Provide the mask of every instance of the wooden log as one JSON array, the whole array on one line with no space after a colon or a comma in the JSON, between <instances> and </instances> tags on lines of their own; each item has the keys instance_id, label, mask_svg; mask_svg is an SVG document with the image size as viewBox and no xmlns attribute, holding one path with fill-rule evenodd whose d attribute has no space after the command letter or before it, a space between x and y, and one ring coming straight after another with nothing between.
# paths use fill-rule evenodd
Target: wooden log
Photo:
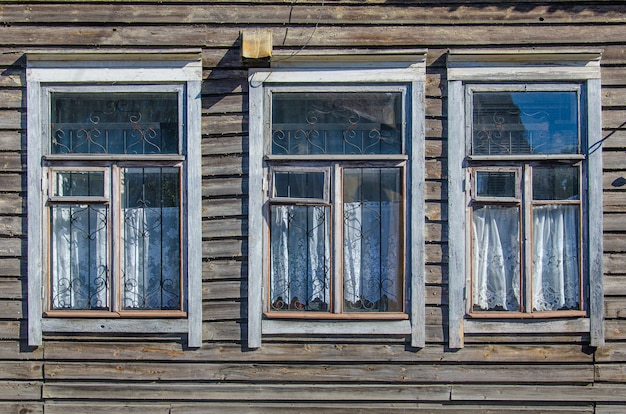
<instances>
[{"instance_id":1,"label":"wooden log","mask_svg":"<svg viewBox=\"0 0 626 414\"><path fill-rule=\"evenodd\" d=\"M202 175L207 176L242 175L248 173L248 169L249 161L247 156L243 156L239 153L234 155L223 156L205 157L202 158Z\"/></svg>"},{"instance_id":2,"label":"wooden log","mask_svg":"<svg viewBox=\"0 0 626 414\"><path fill-rule=\"evenodd\" d=\"M595 361L601 363L626 363L626 343L622 342L613 342L597 348L595 354Z\"/></svg>"},{"instance_id":3,"label":"wooden log","mask_svg":"<svg viewBox=\"0 0 626 414\"><path fill-rule=\"evenodd\" d=\"M23 361L0 361L0 380L30 380L42 378L43 365L39 362Z\"/></svg>"},{"instance_id":4,"label":"wooden log","mask_svg":"<svg viewBox=\"0 0 626 414\"><path fill-rule=\"evenodd\" d=\"M24 235L24 231L26 226L26 219L22 217L16 216L3 216L0 222L0 236L9 237L16 237Z\"/></svg>"},{"instance_id":5,"label":"wooden log","mask_svg":"<svg viewBox=\"0 0 626 414\"><path fill-rule=\"evenodd\" d=\"M107 402L89 402L88 412L91 414L106 414L117 413L140 414L148 413L155 414L171 414L171 408L169 404L162 404L160 405L151 403L145 404L125 404L127 403L112 404L109 398ZM73 403L60 403L53 402L45 404L45 414L83 414L87 411L85 402Z\"/></svg>"},{"instance_id":6,"label":"wooden log","mask_svg":"<svg viewBox=\"0 0 626 414\"><path fill-rule=\"evenodd\" d=\"M516 384L533 383L555 383L564 382L584 384L594 382L594 366L574 364L567 365L533 364L520 365L504 364L472 365L456 364L452 365L412 364L393 365L389 364L318 364L296 365L279 364L179 363L142 363L138 362L114 363L80 363L60 362L46 364L44 375L45 380L92 380L129 381L133 380L150 381L218 381L222 382L241 381L269 383L281 382L287 377L290 383L306 382L311 384L331 382L337 384L406 383L446 383L458 381L460 371L470 382L481 383Z\"/></svg>"},{"instance_id":7,"label":"wooden log","mask_svg":"<svg viewBox=\"0 0 626 414\"><path fill-rule=\"evenodd\" d=\"M535 402L541 401L558 403L561 402L583 402L598 401L611 402L623 401L623 392L626 391L626 387L620 386L608 387L602 387L585 385L581 386L561 385L540 386L534 385L517 385L513 386L507 385L490 386L478 385L452 385L451 400L476 401L504 401Z\"/></svg>"},{"instance_id":8,"label":"wooden log","mask_svg":"<svg viewBox=\"0 0 626 414\"><path fill-rule=\"evenodd\" d=\"M134 383L130 386L124 383L96 382L72 383L50 382L43 385L43 398L60 399L89 398L93 399L144 400L160 399L174 401L186 400L223 401L244 401L265 400L271 395L273 401L318 400L322 395L326 400L353 401L423 401L448 399L450 388L445 385L382 385L308 384L300 384L286 383L249 385L245 384L150 384Z\"/></svg>"},{"instance_id":9,"label":"wooden log","mask_svg":"<svg viewBox=\"0 0 626 414\"><path fill-rule=\"evenodd\" d=\"M376 356L376 360L388 363L514 363L518 362L531 363L593 363L593 354L583 351L579 345L567 344L548 345L544 344L529 345L519 344L471 344L459 350L451 351L442 345L430 345L415 352L407 351L405 344L347 343L321 343L309 341L308 343L270 343L252 352L243 352L241 345L230 343L217 343L189 352L184 350L178 342L110 342L46 341L46 359L58 361L169 361L192 362L249 362L256 363L279 362L301 362L305 356L307 362L326 363L338 363L349 361L356 363L372 361L372 356ZM626 344L622 348L626 353Z\"/></svg>"},{"instance_id":10,"label":"wooden log","mask_svg":"<svg viewBox=\"0 0 626 414\"><path fill-rule=\"evenodd\" d=\"M113 3L97 5L87 4L76 4L70 14L62 8L54 5L35 4L30 7L15 5L4 6L0 14L2 21L10 23L47 23L51 21L59 23L100 23L103 16L107 16L107 23L147 24L180 22L190 24L202 24L208 22L217 22L243 25L248 24L281 24L287 21L292 25L312 24L318 20L332 25L379 24L409 25L420 24L490 24L494 22L514 24L534 24L538 25L576 23L624 23L625 19L620 6L608 4L598 4L586 7L574 16L566 9L538 5L522 8L510 4L473 6L460 4L455 7L415 4L411 7L395 5L372 5L364 6L355 4L350 7L331 3L325 5L301 3L292 4L289 8L271 5L215 4L208 8L194 8L187 5L171 4L157 8L147 6L117 4Z\"/></svg>"},{"instance_id":11,"label":"wooden log","mask_svg":"<svg viewBox=\"0 0 626 414\"><path fill-rule=\"evenodd\" d=\"M622 274L626 272L626 254L618 253L605 253L603 256L604 270L605 274Z\"/></svg>"},{"instance_id":12,"label":"wooden log","mask_svg":"<svg viewBox=\"0 0 626 414\"><path fill-rule=\"evenodd\" d=\"M247 262L234 260L211 260L203 264L203 280L237 279L247 279Z\"/></svg>"},{"instance_id":13,"label":"wooden log","mask_svg":"<svg viewBox=\"0 0 626 414\"><path fill-rule=\"evenodd\" d=\"M622 383L622 392L626 391L626 364L621 363L615 364L617 363L595 363L595 380L599 382L603 382ZM621 394L623 398L624 394Z\"/></svg>"},{"instance_id":14,"label":"wooden log","mask_svg":"<svg viewBox=\"0 0 626 414\"><path fill-rule=\"evenodd\" d=\"M210 219L237 216L246 216L248 213L248 203L246 198L239 196L234 198L212 198L203 200L203 218L208 218Z\"/></svg>"},{"instance_id":15,"label":"wooden log","mask_svg":"<svg viewBox=\"0 0 626 414\"><path fill-rule=\"evenodd\" d=\"M35 401L41 399L42 387L41 383L30 381L0 381L0 400L7 401Z\"/></svg>"},{"instance_id":16,"label":"wooden log","mask_svg":"<svg viewBox=\"0 0 626 414\"><path fill-rule=\"evenodd\" d=\"M0 277L16 277L14 278L22 277L26 275L26 262L18 258L0 258Z\"/></svg>"},{"instance_id":17,"label":"wooden log","mask_svg":"<svg viewBox=\"0 0 626 414\"><path fill-rule=\"evenodd\" d=\"M13 173L0 173L0 187L3 191L8 192L18 192L25 191L25 175Z\"/></svg>"},{"instance_id":18,"label":"wooden log","mask_svg":"<svg viewBox=\"0 0 626 414\"><path fill-rule=\"evenodd\" d=\"M246 154L248 151L248 140L247 136L236 135L236 136L203 137L202 142L202 151L203 155L218 155L241 154Z\"/></svg>"},{"instance_id":19,"label":"wooden log","mask_svg":"<svg viewBox=\"0 0 626 414\"><path fill-rule=\"evenodd\" d=\"M207 178L203 179L202 197L208 197L239 196L248 192L248 187L247 178L237 177L233 177L229 178Z\"/></svg>"},{"instance_id":20,"label":"wooden log","mask_svg":"<svg viewBox=\"0 0 626 414\"><path fill-rule=\"evenodd\" d=\"M8 413L31 414L43 414L43 403L39 403L7 402L0 402L0 412Z\"/></svg>"}]
</instances>

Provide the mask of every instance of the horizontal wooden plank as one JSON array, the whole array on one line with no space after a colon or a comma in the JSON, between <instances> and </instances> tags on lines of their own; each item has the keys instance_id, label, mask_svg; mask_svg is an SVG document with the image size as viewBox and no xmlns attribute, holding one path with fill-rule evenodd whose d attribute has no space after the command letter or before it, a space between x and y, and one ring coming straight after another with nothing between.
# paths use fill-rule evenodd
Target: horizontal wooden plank
<instances>
[{"instance_id":1,"label":"horizontal wooden plank","mask_svg":"<svg viewBox=\"0 0 626 414\"><path fill-rule=\"evenodd\" d=\"M616 362L626 363L626 343L622 342L611 342L597 348L595 354L595 361L602 363L618 363Z\"/></svg>"},{"instance_id":2,"label":"horizontal wooden plank","mask_svg":"<svg viewBox=\"0 0 626 414\"><path fill-rule=\"evenodd\" d=\"M202 151L203 155L241 154L248 152L248 145L247 130L244 136L240 135L232 136L219 136L215 137L209 136L204 136L202 139Z\"/></svg>"},{"instance_id":3,"label":"horizontal wooden plank","mask_svg":"<svg viewBox=\"0 0 626 414\"><path fill-rule=\"evenodd\" d=\"M25 211L26 199L18 194L10 193L5 193L0 196L0 214L7 215L12 215L23 214Z\"/></svg>"},{"instance_id":4,"label":"horizontal wooden plank","mask_svg":"<svg viewBox=\"0 0 626 414\"><path fill-rule=\"evenodd\" d=\"M322 402L317 403L305 401L277 403L256 402L252 404L228 404L220 403L172 404L172 414L204 414L209 410L226 411L230 414L247 414L251 412L258 414L272 414L278 412L314 413L319 412L326 414L344 414L348 412L357 412L361 414L397 413L410 414L417 412L424 412L436 414L515 414L519 413L530 414L595 414L593 404L563 405L546 404L529 405L513 407L505 404L501 405L490 403L470 405L462 404L427 402L416 403L404 402L371 402L366 406L362 403L335 401L330 404ZM615 414L615 412L606 411L602 414Z\"/></svg>"},{"instance_id":5,"label":"horizontal wooden plank","mask_svg":"<svg viewBox=\"0 0 626 414\"><path fill-rule=\"evenodd\" d=\"M225 401L244 401L267 400L270 395L273 401L314 400L323 399L329 401L337 400L344 401L411 401L448 400L450 389L446 385L434 385L430 386L418 385L405 386L401 385L377 385L313 384L300 385L291 383L263 384L174 384L160 383L147 384L135 383L131 384L104 382L90 383L58 383L50 382L43 385L43 398L65 399L80 398L130 400L152 400L156 398L174 401L186 400Z\"/></svg>"},{"instance_id":6,"label":"horizontal wooden plank","mask_svg":"<svg viewBox=\"0 0 626 414\"><path fill-rule=\"evenodd\" d=\"M626 252L626 246L624 242L624 238L623 233L619 232L617 233L605 233L603 236L603 248L605 253L618 252L623 253L621 252ZM621 273L626 273L626 268L625 270Z\"/></svg>"},{"instance_id":7,"label":"horizontal wooden plank","mask_svg":"<svg viewBox=\"0 0 626 414\"><path fill-rule=\"evenodd\" d=\"M24 175L13 173L0 173L0 189L5 192L18 192L25 191L26 186L25 179L26 175Z\"/></svg>"},{"instance_id":8,"label":"horizontal wooden plank","mask_svg":"<svg viewBox=\"0 0 626 414\"><path fill-rule=\"evenodd\" d=\"M490 45L515 46L538 46L559 44L577 46L604 43L618 43L624 40L613 24L577 25L521 25L515 27L515 36L511 36L511 28L504 25L465 25L461 33L457 27L413 25L408 31L406 26L379 25L375 31L369 25L353 26L347 30L340 27L325 26L285 27L284 20L278 24L266 27L272 29L273 44L297 48L305 44L311 47L328 47L335 46L354 47L366 44L370 47L384 46L413 45L419 38L419 45L430 45L442 47L470 46L479 44L483 47ZM5 44L28 47L49 46L118 46L131 45L136 47L145 46L175 46L190 47L194 46L221 47L231 46L238 40L240 28L236 26L223 26L202 24L169 26L166 30L160 25L153 24L136 26L117 25L105 26L95 24L91 26L11 25L0 27L0 34Z\"/></svg>"},{"instance_id":9,"label":"horizontal wooden plank","mask_svg":"<svg viewBox=\"0 0 626 414\"><path fill-rule=\"evenodd\" d=\"M247 279L247 262L240 260L210 260L203 264L203 280L237 279Z\"/></svg>"},{"instance_id":10,"label":"horizontal wooden plank","mask_svg":"<svg viewBox=\"0 0 626 414\"><path fill-rule=\"evenodd\" d=\"M235 258L247 256L247 242L243 240L210 240L208 241L204 241L202 245L203 255L204 258L212 259L221 258Z\"/></svg>"},{"instance_id":11,"label":"horizontal wooden plank","mask_svg":"<svg viewBox=\"0 0 626 414\"><path fill-rule=\"evenodd\" d=\"M248 193L248 186L247 177L244 178L240 177L234 177L232 178L217 178L203 179L202 197L213 197L236 196Z\"/></svg>"},{"instance_id":12,"label":"horizontal wooden plank","mask_svg":"<svg viewBox=\"0 0 626 414\"><path fill-rule=\"evenodd\" d=\"M248 220L236 218L231 219L225 218L221 218L219 219L203 221L202 234L204 239L212 238L235 237L243 237L248 235Z\"/></svg>"},{"instance_id":13,"label":"horizontal wooden plank","mask_svg":"<svg viewBox=\"0 0 626 414\"><path fill-rule=\"evenodd\" d=\"M442 345L431 345L416 351L408 350L404 344L322 343L315 342L303 343L268 343L253 351L246 351L238 344L215 343L190 352L183 349L180 343L170 342L150 342L128 343L107 342L47 341L45 348L45 359L59 361L168 361L191 362L254 362L258 363L275 362L301 362L305 357L307 362L328 363L335 362L372 363L376 361L388 363L514 363L593 363L593 354L586 352L577 345L568 344L552 345L538 344L534 345L490 344L480 345L470 344L459 350L451 351Z\"/></svg>"},{"instance_id":14,"label":"horizontal wooden plank","mask_svg":"<svg viewBox=\"0 0 626 414\"><path fill-rule=\"evenodd\" d=\"M602 387L587 385L582 386L560 385L548 385L544 386L528 385L516 385L512 386L504 385L490 386L478 385L453 385L451 392L451 399L469 401L489 401L534 402L541 401L558 403L559 402L588 402L592 401L615 402L623 401L623 393L626 388L621 386L609 387Z\"/></svg>"},{"instance_id":15,"label":"horizontal wooden plank","mask_svg":"<svg viewBox=\"0 0 626 414\"><path fill-rule=\"evenodd\" d=\"M100 402L91 402L65 403L47 402L45 406L45 414L83 414L88 411L91 414L108 414L117 413L140 414L150 413L151 414L171 414L171 406L167 404L158 405L153 403L141 404L127 404L125 403L113 404L110 400L104 403Z\"/></svg>"},{"instance_id":16,"label":"horizontal wooden plank","mask_svg":"<svg viewBox=\"0 0 626 414\"><path fill-rule=\"evenodd\" d=\"M605 382L620 383L623 385L622 392L626 391L626 364L622 363L617 364L615 363L596 363L595 366L595 380L599 382ZM625 394L621 394L622 397Z\"/></svg>"},{"instance_id":17,"label":"horizontal wooden plank","mask_svg":"<svg viewBox=\"0 0 626 414\"><path fill-rule=\"evenodd\" d=\"M602 132L603 142L602 140L603 149L606 150L618 149L619 150L626 148L626 129L613 129L611 130L603 130Z\"/></svg>"},{"instance_id":18,"label":"horizontal wooden plank","mask_svg":"<svg viewBox=\"0 0 626 414\"><path fill-rule=\"evenodd\" d=\"M599 4L589 6L575 14L568 10L541 5L523 8L508 4L476 7L469 5L460 5L453 7L413 4L413 7L389 5L385 6L375 5L347 7L330 3L322 6L318 4L294 3L289 7L260 4L253 5L237 4L214 4L210 7L195 8L189 5L172 4L161 8L110 3L97 5L76 4L70 14L62 8L54 5L35 4L29 7L17 5L5 5L0 11L0 20L10 23L62 23L101 22L102 16L107 16L108 23L150 24L195 23L218 22L222 24L280 24L287 21L294 25L309 24L319 20L325 23L337 25L371 24L378 23L405 25L420 24L491 24L495 22L517 24L614 23L624 23L626 19L620 7L612 4Z\"/></svg>"},{"instance_id":19,"label":"horizontal wooden plank","mask_svg":"<svg viewBox=\"0 0 626 414\"><path fill-rule=\"evenodd\" d=\"M608 275L604 277L603 282L605 295L622 296L626 296L626 275ZM623 273L626 274L626 269Z\"/></svg>"},{"instance_id":20,"label":"horizontal wooden plank","mask_svg":"<svg viewBox=\"0 0 626 414\"><path fill-rule=\"evenodd\" d=\"M605 297L604 303L605 307L605 317L609 319L615 319L617 318L622 319L626 319L626 298L622 297Z\"/></svg>"},{"instance_id":21,"label":"horizontal wooden plank","mask_svg":"<svg viewBox=\"0 0 626 414\"><path fill-rule=\"evenodd\" d=\"M26 281L18 278L12 277L2 277L0 280L0 299L21 299L26 297Z\"/></svg>"},{"instance_id":22,"label":"horizontal wooden plank","mask_svg":"<svg viewBox=\"0 0 626 414\"><path fill-rule=\"evenodd\" d=\"M0 400L7 401L25 401L40 400L41 398L42 387L41 383L30 381L0 381Z\"/></svg>"},{"instance_id":23,"label":"horizontal wooden plank","mask_svg":"<svg viewBox=\"0 0 626 414\"><path fill-rule=\"evenodd\" d=\"M621 341L626 340L626 320L618 319L620 320L605 320L605 336L606 340L611 341Z\"/></svg>"},{"instance_id":24,"label":"horizontal wooden plank","mask_svg":"<svg viewBox=\"0 0 626 414\"><path fill-rule=\"evenodd\" d=\"M119 363L75 363L47 363L44 368L44 379L49 380L96 380L127 381L131 380L154 381L243 381L269 383L282 381L287 377L291 383L305 382L310 383L392 383L439 383L458 382L516 384L527 383L556 383L560 382L583 383L591 383L594 379L593 366L576 364L564 365L513 365L509 364L469 365L421 365L363 364L359 365L341 364L310 364L304 365L264 364L160 363L156 362L146 363L133 362ZM459 372L463 372L463 377L459 378Z\"/></svg>"},{"instance_id":25,"label":"horizontal wooden plank","mask_svg":"<svg viewBox=\"0 0 626 414\"><path fill-rule=\"evenodd\" d=\"M32 348L27 345L27 341L11 340L0 340L0 360L40 360L43 356L43 348Z\"/></svg>"},{"instance_id":26,"label":"horizontal wooden plank","mask_svg":"<svg viewBox=\"0 0 626 414\"><path fill-rule=\"evenodd\" d=\"M17 300L8 300L0 299L0 319L13 319L17 320L21 319L25 316L26 310L26 304L21 301Z\"/></svg>"},{"instance_id":27,"label":"horizontal wooden plank","mask_svg":"<svg viewBox=\"0 0 626 414\"><path fill-rule=\"evenodd\" d=\"M0 236L14 237L24 235L26 226L26 218L17 216L3 216L0 222Z\"/></svg>"},{"instance_id":28,"label":"horizontal wooden plank","mask_svg":"<svg viewBox=\"0 0 626 414\"><path fill-rule=\"evenodd\" d=\"M43 364L39 362L23 361L0 361L0 380L25 380L42 379L42 370Z\"/></svg>"},{"instance_id":29,"label":"horizontal wooden plank","mask_svg":"<svg viewBox=\"0 0 626 414\"><path fill-rule=\"evenodd\" d=\"M234 155L224 156L203 157L202 162L202 176L208 176L240 175L248 173L249 160L247 156L243 156L239 154Z\"/></svg>"},{"instance_id":30,"label":"horizontal wooden plank","mask_svg":"<svg viewBox=\"0 0 626 414\"><path fill-rule=\"evenodd\" d=\"M26 260L22 260L18 258L0 258L0 276L5 277L5 276L14 277L22 277L26 275Z\"/></svg>"},{"instance_id":31,"label":"horizontal wooden plank","mask_svg":"<svg viewBox=\"0 0 626 414\"><path fill-rule=\"evenodd\" d=\"M43 414L43 403L39 403L33 402L34 403L14 402L0 402L0 412L8 413L31 414Z\"/></svg>"},{"instance_id":32,"label":"horizontal wooden plank","mask_svg":"<svg viewBox=\"0 0 626 414\"><path fill-rule=\"evenodd\" d=\"M238 216L246 216L248 213L248 203L246 198L240 197L231 198L212 198L203 200L203 208L202 213L204 218L214 218Z\"/></svg>"},{"instance_id":33,"label":"horizontal wooden plank","mask_svg":"<svg viewBox=\"0 0 626 414\"><path fill-rule=\"evenodd\" d=\"M604 270L605 274L622 274L626 272L626 253L605 253L603 256Z\"/></svg>"}]
</instances>

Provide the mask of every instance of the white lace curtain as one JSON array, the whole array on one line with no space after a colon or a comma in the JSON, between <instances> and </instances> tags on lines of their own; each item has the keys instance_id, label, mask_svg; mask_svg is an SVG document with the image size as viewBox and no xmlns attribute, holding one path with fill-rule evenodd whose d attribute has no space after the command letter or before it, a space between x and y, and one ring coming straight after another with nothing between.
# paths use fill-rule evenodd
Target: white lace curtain
<instances>
[{"instance_id":1,"label":"white lace curtain","mask_svg":"<svg viewBox=\"0 0 626 414\"><path fill-rule=\"evenodd\" d=\"M122 209L124 219L121 248L122 256L122 292L124 309L180 309L180 256L179 209L174 207L153 209L133 208ZM56 206L52 210L52 309L104 309L109 307L110 283L107 237L107 213L104 207Z\"/></svg>"},{"instance_id":2,"label":"white lace curtain","mask_svg":"<svg viewBox=\"0 0 626 414\"><path fill-rule=\"evenodd\" d=\"M533 207L532 264L532 305L534 311L546 311L564 309L577 309L580 302L579 247L579 210L577 205L544 205ZM473 269L473 303L483 310L520 311L520 242L519 207L485 206L474 210L473 215L472 247Z\"/></svg>"},{"instance_id":3,"label":"white lace curtain","mask_svg":"<svg viewBox=\"0 0 626 414\"><path fill-rule=\"evenodd\" d=\"M329 208L320 206L293 206L277 205L272 207L271 240L271 306L273 310L327 310L330 303L331 242ZM357 202L344 204L343 251L343 297L346 304L355 308L346 310L369 310L374 307L382 311L380 303L383 297L389 302L401 307L402 290L401 273L402 269L400 201L386 202Z\"/></svg>"}]
</instances>

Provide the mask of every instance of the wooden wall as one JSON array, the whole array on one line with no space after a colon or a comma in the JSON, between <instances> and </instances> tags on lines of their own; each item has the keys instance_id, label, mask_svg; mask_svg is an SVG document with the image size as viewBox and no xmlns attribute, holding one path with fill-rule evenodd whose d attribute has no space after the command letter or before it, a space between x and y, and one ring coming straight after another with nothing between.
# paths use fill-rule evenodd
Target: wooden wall
<instances>
[{"instance_id":1,"label":"wooden wall","mask_svg":"<svg viewBox=\"0 0 626 414\"><path fill-rule=\"evenodd\" d=\"M0 412L39 413L205 413L216 407L227 413L321 412L400 413L422 408L426 412L504 413L509 412L590 413L626 412L626 8L622 1L480 1L338 1L284 0L264 1L136 0L132 2L91 0L55 1L0 1ZM261 350L246 350L247 234L247 68L240 62L239 30L252 27L271 28L275 48L427 47L427 247L427 347L417 352L408 350L406 341L383 338L316 338L265 339ZM203 176L203 348L186 351L178 337L45 336L43 347L30 349L26 340L26 234L25 51L35 49L83 48L202 47L204 69L202 130ZM447 317L446 214L446 99L445 54L448 48L587 47L604 49L602 64L603 103L606 347L588 349L585 336L473 336L463 350L451 351L446 348Z\"/></svg>"}]
</instances>

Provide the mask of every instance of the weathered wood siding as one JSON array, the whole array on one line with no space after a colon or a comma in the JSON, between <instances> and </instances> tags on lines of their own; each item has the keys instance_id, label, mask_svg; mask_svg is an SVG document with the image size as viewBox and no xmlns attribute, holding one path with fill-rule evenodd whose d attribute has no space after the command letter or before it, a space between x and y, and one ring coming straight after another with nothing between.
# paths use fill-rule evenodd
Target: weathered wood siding
<instances>
[{"instance_id":1,"label":"weathered wood siding","mask_svg":"<svg viewBox=\"0 0 626 414\"><path fill-rule=\"evenodd\" d=\"M39 413L204 413L220 406L227 413L321 412L342 413L353 407L362 413L427 411L432 412L494 412L606 413L626 411L626 7L619 1L480 1L360 1L147 1L4 1L0 6L0 412ZM407 350L407 342L388 338L335 339L331 338L264 338L261 350L246 350L247 284L247 70L239 56L239 30L252 27L271 28L275 48L413 47L427 48L426 167L426 303L427 347L416 352ZM77 49L202 47L204 73L202 110L203 202L203 348L186 351L177 337L45 336L43 347L32 349L26 345L26 227L25 52L29 50ZM606 347L589 349L585 335L501 335L487 332L466 338L465 348L454 352L447 349L446 77L445 55L448 48L584 47L603 48L602 85L604 152L604 242Z\"/></svg>"}]
</instances>

